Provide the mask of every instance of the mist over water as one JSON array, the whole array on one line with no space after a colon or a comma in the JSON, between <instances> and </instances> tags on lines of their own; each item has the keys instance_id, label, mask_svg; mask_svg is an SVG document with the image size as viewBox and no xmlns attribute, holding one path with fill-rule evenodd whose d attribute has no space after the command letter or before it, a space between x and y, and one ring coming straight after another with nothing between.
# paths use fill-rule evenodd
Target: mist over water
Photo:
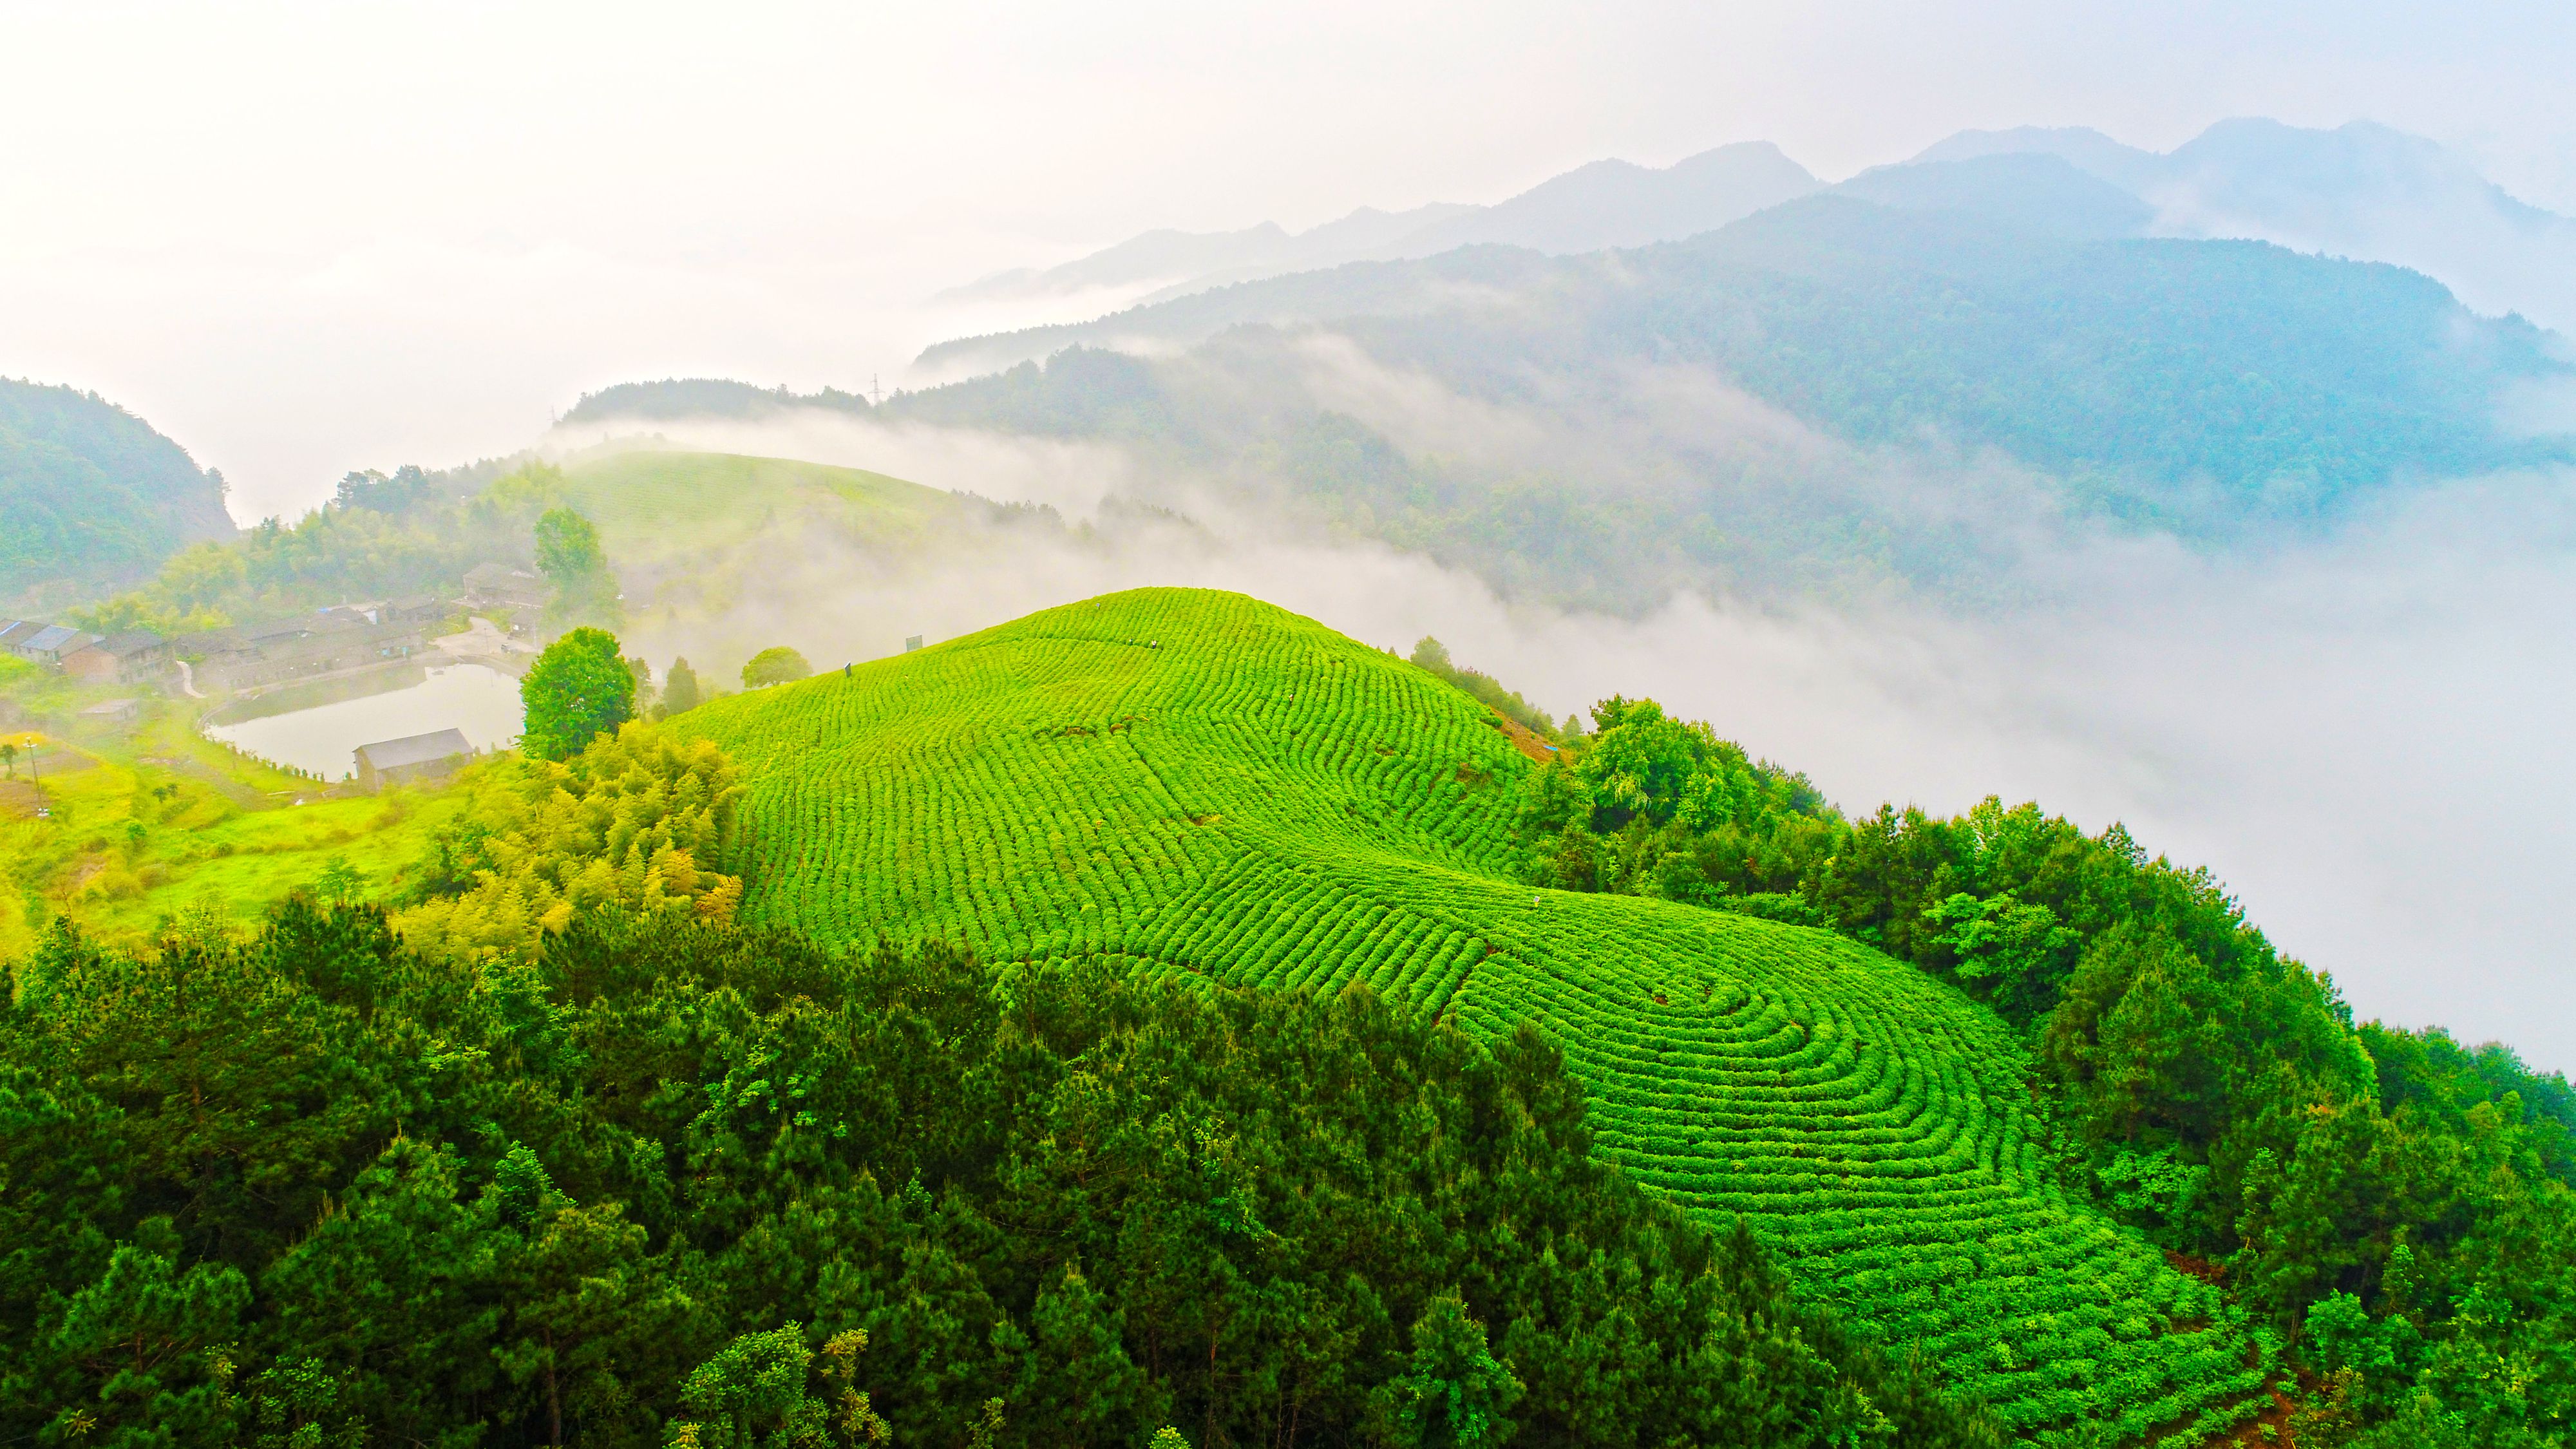
<instances>
[{"instance_id":1,"label":"mist over water","mask_svg":"<svg viewBox=\"0 0 2576 1449\"><path fill-rule=\"evenodd\" d=\"M2011 610L1962 610L1904 596L1778 606L1685 592L1634 618L1514 604L1476 577L1382 545L1326 541L1210 503L1187 523L1104 519L1095 534L997 527L978 547L894 567L820 547L780 558L763 595L719 624L631 640L660 667L675 653L726 669L767 643L794 643L820 667L892 654L911 633L938 642L1056 604L1142 584L1220 587L1257 596L1399 653L1426 632L1559 717L1612 693L1652 697L1812 779L1848 812L1893 802L1951 814L1989 794L2036 801L2093 832L2120 820L2150 851L2211 869L2280 948L2335 976L2359 1016L2507 1042L2543 1069L2576 1068L2576 1003L2562 917L2576 851L2576 745L2565 727L2576 668L2576 477L2543 472L2446 485L2397 497L2325 538L2259 553L2197 553L2164 541L2071 535L2018 554L2039 602ZM930 485L1050 503L1078 523L1140 475L1118 450L812 418L773 424L655 425L674 444L865 466Z\"/></svg>"}]
</instances>

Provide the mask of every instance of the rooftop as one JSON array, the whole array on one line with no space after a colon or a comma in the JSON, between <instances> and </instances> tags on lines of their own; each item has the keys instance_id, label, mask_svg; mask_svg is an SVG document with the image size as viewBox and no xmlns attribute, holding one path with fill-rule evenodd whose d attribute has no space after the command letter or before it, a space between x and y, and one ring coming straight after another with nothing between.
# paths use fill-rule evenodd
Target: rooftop
<instances>
[{"instance_id":1,"label":"rooftop","mask_svg":"<svg viewBox=\"0 0 2576 1449\"><path fill-rule=\"evenodd\" d=\"M95 636L83 636L81 632L72 626L56 624L45 626L33 635L13 641L13 646L42 652L57 650L77 639Z\"/></svg>"},{"instance_id":2,"label":"rooftop","mask_svg":"<svg viewBox=\"0 0 2576 1449\"><path fill-rule=\"evenodd\" d=\"M129 631L106 638L93 647L120 659L144 652L161 645L164 641L159 635L150 631Z\"/></svg>"},{"instance_id":3,"label":"rooftop","mask_svg":"<svg viewBox=\"0 0 2576 1449\"><path fill-rule=\"evenodd\" d=\"M362 745L353 752L359 764L379 770L439 761L453 756L473 754L473 746L458 729L450 728L430 733Z\"/></svg>"}]
</instances>

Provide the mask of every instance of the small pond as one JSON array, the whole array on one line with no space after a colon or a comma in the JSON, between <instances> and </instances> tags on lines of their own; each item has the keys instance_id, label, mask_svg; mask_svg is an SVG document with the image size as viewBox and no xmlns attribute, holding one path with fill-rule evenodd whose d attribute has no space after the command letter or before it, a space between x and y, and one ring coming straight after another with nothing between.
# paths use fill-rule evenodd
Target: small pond
<instances>
[{"instance_id":1,"label":"small pond","mask_svg":"<svg viewBox=\"0 0 2576 1449\"><path fill-rule=\"evenodd\" d=\"M363 681L376 692L318 700L314 691L301 686L232 702L209 717L203 733L250 753L336 781L354 771L353 750L368 743L456 728L480 751L515 743L524 722L517 678L476 663L434 667L406 666ZM341 681L330 693L343 694L361 681Z\"/></svg>"}]
</instances>

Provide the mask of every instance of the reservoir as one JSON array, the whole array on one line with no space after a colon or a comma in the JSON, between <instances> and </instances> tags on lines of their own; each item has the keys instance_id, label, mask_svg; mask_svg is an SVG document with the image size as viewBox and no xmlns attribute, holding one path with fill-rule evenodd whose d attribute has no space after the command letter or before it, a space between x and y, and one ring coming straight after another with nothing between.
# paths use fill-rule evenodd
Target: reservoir
<instances>
[{"instance_id":1,"label":"reservoir","mask_svg":"<svg viewBox=\"0 0 2576 1449\"><path fill-rule=\"evenodd\" d=\"M229 703L208 717L202 732L254 755L316 774L335 783L353 771L353 751L363 744L456 728L481 752L513 744L522 730L523 714L517 678L477 663L437 666L408 665L364 680L343 680L324 685L288 687Z\"/></svg>"}]
</instances>

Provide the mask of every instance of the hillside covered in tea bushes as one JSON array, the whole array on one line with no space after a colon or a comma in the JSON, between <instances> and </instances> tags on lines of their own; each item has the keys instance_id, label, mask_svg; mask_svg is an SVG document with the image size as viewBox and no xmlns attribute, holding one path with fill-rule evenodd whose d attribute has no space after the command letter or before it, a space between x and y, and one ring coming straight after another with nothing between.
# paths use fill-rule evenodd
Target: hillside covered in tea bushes
<instances>
[{"instance_id":1,"label":"hillside covered in tea bushes","mask_svg":"<svg viewBox=\"0 0 2576 1449\"><path fill-rule=\"evenodd\" d=\"M1496 1042L1528 1024L1559 1045L1589 1092L1599 1150L1710 1225L1742 1219L1785 1256L1802 1294L1890 1343L1912 1345L2024 1435L2196 1444L2257 1410L2275 1345L2212 1287L2175 1270L2152 1243L2061 1186L2029 1104L2024 1049L2006 1021L1944 982L1834 932L1640 897L1529 886L1518 813L1540 744L1430 674L1278 609L1226 593L1143 589L1060 608L904 657L703 706L674 725L720 744L742 770L744 917L843 942L939 935L1026 970L1104 961L1160 978L1327 993L1356 982Z\"/></svg>"}]
</instances>

